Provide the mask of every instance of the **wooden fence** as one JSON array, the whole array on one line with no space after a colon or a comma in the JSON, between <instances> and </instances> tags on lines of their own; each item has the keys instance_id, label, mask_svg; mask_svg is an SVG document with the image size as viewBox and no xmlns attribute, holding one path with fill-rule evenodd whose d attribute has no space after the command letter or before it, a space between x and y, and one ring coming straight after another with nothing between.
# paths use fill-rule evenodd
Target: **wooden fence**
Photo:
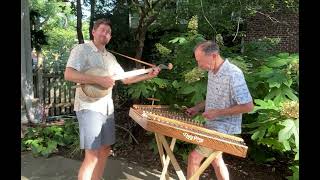
<instances>
[{"instance_id":1,"label":"wooden fence","mask_svg":"<svg viewBox=\"0 0 320 180\"><path fill-rule=\"evenodd\" d=\"M44 103L46 116L56 116L61 115L74 114L73 109L75 90L70 88L76 83L69 82L64 80L63 74L43 74L39 75L39 73L34 73L33 77L34 87L34 98L40 98L40 101ZM41 88L38 87L41 86Z\"/></svg>"}]
</instances>

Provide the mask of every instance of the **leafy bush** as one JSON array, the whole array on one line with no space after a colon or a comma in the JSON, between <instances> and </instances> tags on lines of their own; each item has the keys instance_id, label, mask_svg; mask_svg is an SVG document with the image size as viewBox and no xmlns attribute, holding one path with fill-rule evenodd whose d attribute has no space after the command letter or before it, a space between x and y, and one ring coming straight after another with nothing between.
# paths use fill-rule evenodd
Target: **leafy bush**
<instances>
[{"instance_id":1,"label":"leafy bush","mask_svg":"<svg viewBox=\"0 0 320 180\"><path fill-rule=\"evenodd\" d=\"M265 47L264 53L260 52L252 53L245 58L251 58L250 62L254 65L250 73L247 75L248 85L256 105L253 111L248 118L244 119L245 124L243 126L246 133L252 134L251 138L259 145L263 145L268 148L271 148L274 152L278 152L284 156L288 155L293 160L289 160L291 165L289 168L293 171L293 176L287 178L297 179L299 174L299 119L299 104L298 93L299 61L298 54L280 53L271 54ZM255 158L255 154L250 155ZM256 47L258 44L256 41L255 43ZM260 47L264 47L263 43ZM270 160L270 158L264 160Z\"/></svg>"},{"instance_id":2,"label":"leafy bush","mask_svg":"<svg viewBox=\"0 0 320 180\"><path fill-rule=\"evenodd\" d=\"M58 148L64 146L64 147L69 146L74 147L71 149L79 149L78 145L79 143L79 139L78 126L74 120L67 120L63 126L59 126L55 125L44 127L39 126L33 127L29 127L25 136L21 142L22 150L31 150L35 156L43 156L47 157L53 153L58 152ZM72 151L73 154L77 151Z\"/></svg>"}]
</instances>

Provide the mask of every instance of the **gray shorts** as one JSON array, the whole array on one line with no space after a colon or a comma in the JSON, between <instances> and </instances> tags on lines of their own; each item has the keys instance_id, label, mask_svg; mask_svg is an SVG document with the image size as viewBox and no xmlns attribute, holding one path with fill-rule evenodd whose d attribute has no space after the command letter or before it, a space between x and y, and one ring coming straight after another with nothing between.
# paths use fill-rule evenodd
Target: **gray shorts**
<instances>
[{"instance_id":1,"label":"gray shorts","mask_svg":"<svg viewBox=\"0 0 320 180\"><path fill-rule=\"evenodd\" d=\"M85 109L84 110L78 111L76 113L79 124L80 140L80 148L83 149L97 149L101 147L103 145L111 145L115 143L115 127L114 114L112 114L108 116L106 116L98 112L93 111Z\"/></svg>"}]
</instances>

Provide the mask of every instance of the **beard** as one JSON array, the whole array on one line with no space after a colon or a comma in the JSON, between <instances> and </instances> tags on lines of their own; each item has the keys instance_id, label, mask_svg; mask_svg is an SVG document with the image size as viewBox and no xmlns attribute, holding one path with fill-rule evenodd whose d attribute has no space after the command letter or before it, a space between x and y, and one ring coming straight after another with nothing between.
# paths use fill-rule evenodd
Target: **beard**
<instances>
[{"instance_id":1,"label":"beard","mask_svg":"<svg viewBox=\"0 0 320 180\"><path fill-rule=\"evenodd\" d=\"M105 45L109 43L110 39L108 39L103 37L102 36L99 40L100 43Z\"/></svg>"}]
</instances>

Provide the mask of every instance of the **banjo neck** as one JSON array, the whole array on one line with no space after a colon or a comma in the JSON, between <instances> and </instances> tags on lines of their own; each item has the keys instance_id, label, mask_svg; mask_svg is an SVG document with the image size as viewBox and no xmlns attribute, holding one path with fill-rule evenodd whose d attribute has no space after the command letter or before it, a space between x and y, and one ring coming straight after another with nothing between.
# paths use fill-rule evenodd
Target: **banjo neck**
<instances>
[{"instance_id":1,"label":"banjo neck","mask_svg":"<svg viewBox=\"0 0 320 180\"><path fill-rule=\"evenodd\" d=\"M121 80L127 78L133 77L139 75L148 73L153 71L153 68L150 68L146 69L142 69L134 70L122 73L123 74L117 75L112 76L112 79L117 80ZM170 63L169 62L168 66L161 64L156 67L159 67L161 69L166 69L171 70L173 67L174 66Z\"/></svg>"},{"instance_id":2,"label":"banjo neck","mask_svg":"<svg viewBox=\"0 0 320 180\"><path fill-rule=\"evenodd\" d=\"M129 71L125 72L121 74L112 76L112 79L115 80L121 80L127 78L133 77L139 75L148 73L153 71L153 68L149 68L147 69L141 69Z\"/></svg>"},{"instance_id":3,"label":"banjo neck","mask_svg":"<svg viewBox=\"0 0 320 180\"><path fill-rule=\"evenodd\" d=\"M112 79L116 81L116 80L120 80L132 77L139 75L145 74L153 71L154 68L150 68L146 69L139 69L125 72L121 74L111 76ZM173 65L170 62L168 66L161 64L158 66L156 67L159 67L161 69L167 69L171 70ZM80 84L76 85L71 87L72 88L77 88L82 86L84 84Z\"/></svg>"}]
</instances>

